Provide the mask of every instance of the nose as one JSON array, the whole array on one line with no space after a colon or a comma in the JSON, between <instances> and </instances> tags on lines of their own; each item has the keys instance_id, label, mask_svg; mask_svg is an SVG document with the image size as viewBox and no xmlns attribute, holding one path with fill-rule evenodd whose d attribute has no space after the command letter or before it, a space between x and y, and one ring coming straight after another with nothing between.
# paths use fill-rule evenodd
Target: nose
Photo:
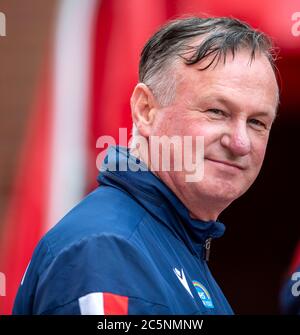
<instances>
[{"instance_id":1,"label":"nose","mask_svg":"<svg viewBox=\"0 0 300 335\"><path fill-rule=\"evenodd\" d=\"M226 147L234 156L244 156L248 154L250 152L251 148L251 142L247 129L247 124L241 121L236 124L231 124L229 129L225 132L221 138L221 142L222 146Z\"/></svg>"}]
</instances>

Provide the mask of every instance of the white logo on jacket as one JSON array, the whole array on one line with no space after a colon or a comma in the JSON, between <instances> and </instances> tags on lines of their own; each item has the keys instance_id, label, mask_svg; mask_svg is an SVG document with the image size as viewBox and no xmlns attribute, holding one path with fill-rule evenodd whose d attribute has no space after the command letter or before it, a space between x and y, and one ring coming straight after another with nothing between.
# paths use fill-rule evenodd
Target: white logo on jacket
<instances>
[{"instance_id":1,"label":"white logo on jacket","mask_svg":"<svg viewBox=\"0 0 300 335\"><path fill-rule=\"evenodd\" d=\"M179 270L175 267L174 269L173 267L173 270L175 274L181 283L191 296L194 298L192 293L190 289L185 276L184 271L183 269Z\"/></svg>"}]
</instances>

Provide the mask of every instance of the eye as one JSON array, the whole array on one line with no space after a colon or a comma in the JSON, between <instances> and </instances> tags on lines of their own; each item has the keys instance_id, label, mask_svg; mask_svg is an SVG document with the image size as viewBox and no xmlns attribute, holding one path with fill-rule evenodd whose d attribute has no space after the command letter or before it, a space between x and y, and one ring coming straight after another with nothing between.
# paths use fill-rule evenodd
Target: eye
<instances>
[{"instance_id":1,"label":"eye","mask_svg":"<svg viewBox=\"0 0 300 335\"><path fill-rule=\"evenodd\" d=\"M222 110L216 109L208 109L207 111L212 114L213 114L217 116L224 116L225 114Z\"/></svg>"},{"instance_id":2,"label":"eye","mask_svg":"<svg viewBox=\"0 0 300 335\"><path fill-rule=\"evenodd\" d=\"M263 128L267 129L267 128L266 124L261 121L257 119L250 119L249 122L255 126L257 128Z\"/></svg>"}]
</instances>

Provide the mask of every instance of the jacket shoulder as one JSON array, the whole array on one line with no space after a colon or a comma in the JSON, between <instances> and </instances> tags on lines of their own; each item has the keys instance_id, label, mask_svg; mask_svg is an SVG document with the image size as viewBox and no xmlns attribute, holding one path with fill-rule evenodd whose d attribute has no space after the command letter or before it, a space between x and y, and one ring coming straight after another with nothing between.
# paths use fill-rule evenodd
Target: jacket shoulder
<instances>
[{"instance_id":1,"label":"jacket shoulder","mask_svg":"<svg viewBox=\"0 0 300 335\"><path fill-rule=\"evenodd\" d=\"M138 204L129 194L116 188L105 186L101 186L87 196L55 225L43 238L46 242L54 256L63 249L81 240L90 236L103 235L108 234L126 239L131 236L143 218L147 213L145 209Z\"/></svg>"}]
</instances>

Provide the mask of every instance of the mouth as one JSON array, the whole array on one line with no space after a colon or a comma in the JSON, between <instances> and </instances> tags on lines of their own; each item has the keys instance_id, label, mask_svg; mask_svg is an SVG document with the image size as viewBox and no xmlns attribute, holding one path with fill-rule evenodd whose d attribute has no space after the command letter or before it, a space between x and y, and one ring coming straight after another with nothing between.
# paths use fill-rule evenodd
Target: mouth
<instances>
[{"instance_id":1,"label":"mouth","mask_svg":"<svg viewBox=\"0 0 300 335\"><path fill-rule=\"evenodd\" d=\"M207 160L220 165L221 166L225 166L233 168L240 170L245 170L245 167L241 165L230 162L219 160L207 158L205 159Z\"/></svg>"}]
</instances>

